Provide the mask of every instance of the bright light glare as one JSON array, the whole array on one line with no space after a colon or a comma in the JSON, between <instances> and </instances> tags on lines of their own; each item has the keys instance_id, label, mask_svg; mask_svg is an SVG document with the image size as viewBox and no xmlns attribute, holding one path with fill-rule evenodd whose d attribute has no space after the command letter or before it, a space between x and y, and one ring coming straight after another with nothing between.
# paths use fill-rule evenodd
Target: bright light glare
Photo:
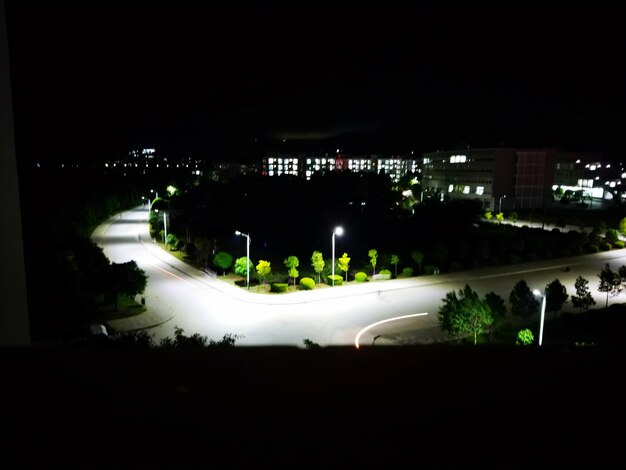
<instances>
[{"instance_id":1,"label":"bright light glare","mask_svg":"<svg viewBox=\"0 0 626 470\"><path fill-rule=\"evenodd\" d=\"M241 235L241 232L237 230L236 232L235 230L235 234L237 235Z\"/></svg>"},{"instance_id":2,"label":"bright light glare","mask_svg":"<svg viewBox=\"0 0 626 470\"><path fill-rule=\"evenodd\" d=\"M535 296L539 296L542 295L539 290L535 289L534 291L533 289L533 293Z\"/></svg>"},{"instance_id":3,"label":"bright light glare","mask_svg":"<svg viewBox=\"0 0 626 470\"><path fill-rule=\"evenodd\" d=\"M336 227L334 233L337 235L342 235L343 233L343 228L341 227Z\"/></svg>"}]
</instances>

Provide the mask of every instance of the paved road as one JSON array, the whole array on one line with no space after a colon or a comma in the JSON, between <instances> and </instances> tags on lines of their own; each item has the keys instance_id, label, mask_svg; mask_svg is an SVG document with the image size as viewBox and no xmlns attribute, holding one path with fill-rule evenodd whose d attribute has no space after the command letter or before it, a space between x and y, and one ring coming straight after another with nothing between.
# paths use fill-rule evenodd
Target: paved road
<instances>
[{"instance_id":1,"label":"paved road","mask_svg":"<svg viewBox=\"0 0 626 470\"><path fill-rule=\"evenodd\" d=\"M524 278L531 288L542 288L557 277L574 294L574 280L579 274L590 281L590 287L599 305L604 305L605 296L597 292L597 275L608 261L614 269L626 263L626 249L572 258L483 269L458 273L370 283L272 296L250 293L214 278L186 264L159 248L150 238L147 222L147 207L140 207L115 216L97 228L92 237L103 248L106 255L113 262L135 261L149 276L145 297L149 315L162 319L162 323L148 330L155 340L174 335L175 326L183 328L186 334L198 333L219 341L226 332L242 336L237 345L302 345L305 337L323 346L354 344L355 337L364 327L384 319L424 312L429 314L399 321L398 328L412 331L413 341L420 345L446 340L448 336L439 330L436 313L446 292L462 288L467 282L481 294L493 290L507 300L514 283ZM361 344L370 344L378 331L374 327L361 337ZM385 332L393 331L393 322L385 324ZM550 341L547 330L544 334L544 342ZM569 266L571 271L563 272L564 266Z\"/></svg>"}]
</instances>

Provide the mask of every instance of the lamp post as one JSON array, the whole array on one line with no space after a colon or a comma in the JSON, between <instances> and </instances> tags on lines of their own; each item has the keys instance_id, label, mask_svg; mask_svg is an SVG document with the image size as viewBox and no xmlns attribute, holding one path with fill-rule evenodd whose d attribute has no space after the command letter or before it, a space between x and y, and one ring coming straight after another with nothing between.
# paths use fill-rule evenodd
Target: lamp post
<instances>
[{"instance_id":1,"label":"lamp post","mask_svg":"<svg viewBox=\"0 0 626 470\"><path fill-rule=\"evenodd\" d=\"M501 205L502 199L507 197L507 195L504 195L499 198L499 213L501 213L502 212L501 207Z\"/></svg>"},{"instance_id":2,"label":"lamp post","mask_svg":"<svg viewBox=\"0 0 626 470\"><path fill-rule=\"evenodd\" d=\"M540 347L542 345L543 331L545 315L546 301L546 297L545 290L543 294L538 290L534 289L533 294L536 296L541 296L542 298L542 304L540 322L540 329L538 343Z\"/></svg>"},{"instance_id":3,"label":"lamp post","mask_svg":"<svg viewBox=\"0 0 626 470\"><path fill-rule=\"evenodd\" d=\"M239 236L244 236L248 239L246 244L247 248L246 254L247 252L246 263L247 283L246 281L247 288L249 291L249 287L250 265L249 267L250 259L250 253L249 255L251 239L249 235L241 232L237 230L235 234Z\"/></svg>"},{"instance_id":4,"label":"lamp post","mask_svg":"<svg viewBox=\"0 0 626 470\"><path fill-rule=\"evenodd\" d=\"M163 211L164 233L164 242L166 250L167 250L167 222L166 213L167 212ZM157 209L155 209L155 213L157 213L160 211Z\"/></svg>"},{"instance_id":5,"label":"lamp post","mask_svg":"<svg viewBox=\"0 0 626 470\"><path fill-rule=\"evenodd\" d=\"M332 236L332 285L334 288L335 277L334 279L335 273L335 235L342 235L343 231L342 227L339 226L334 229Z\"/></svg>"}]
</instances>

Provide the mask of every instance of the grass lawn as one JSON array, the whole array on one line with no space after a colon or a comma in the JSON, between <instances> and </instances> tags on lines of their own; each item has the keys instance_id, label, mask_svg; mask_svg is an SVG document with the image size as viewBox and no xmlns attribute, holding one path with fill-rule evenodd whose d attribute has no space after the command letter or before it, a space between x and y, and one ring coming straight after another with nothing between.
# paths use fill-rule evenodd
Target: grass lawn
<instances>
[{"instance_id":1,"label":"grass lawn","mask_svg":"<svg viewBox=\"0 0 626 470\"><path fill-rule=\"evenodd\" d=\"M95 322L98 323L104 323L108 321L135 316L140 314L146 311L146 307L133 299L123 295L119 297L117 310L115 310L115 305L102 305L97 308L91 323Z\"/></svg>"}]
</instances>

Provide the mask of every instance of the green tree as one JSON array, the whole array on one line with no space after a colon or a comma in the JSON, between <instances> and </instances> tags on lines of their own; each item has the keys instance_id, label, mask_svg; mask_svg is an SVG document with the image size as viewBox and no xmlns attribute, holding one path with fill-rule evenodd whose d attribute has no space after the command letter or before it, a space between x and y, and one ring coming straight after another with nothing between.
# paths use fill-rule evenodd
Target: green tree
<instances>
[{"instance_id":1,"label":"green tree","mask_svg":"<svg viewBox=\"0 0 626 470\"><path fill-rule=\"evenodd\" d=\"M625 236L626 236L626 218L622 218L618 225L618 229L619 233Z\"/></svg>"},{"instance_id":2,"label":"green tree","mask_svg":"<svg viewBox=\"0 0 626 470\"><path fill-rule=\"evenodd\" d=\"M299 259L295 256L290 256L284 260L284 263L288 270L288 273L289 277L293 278L294 286L295 286L296 279L299 275L297 268L299 265Z\"/></svg>"},{"instance_id":3,"label":"green tree","mask_svg":"<svg viewBox=\"0 0 626 470\"><path fill-rule=\"evenodd\" d=\"M526 319L532 316L539 309L540 304L528 286L525 280L519 280L514 286L509 298L509 301L511 305L511 311L513 314L521 316Z\"/></svg>"},{"instance_id":4,"label":"green tree","mask_svg":"<svg viewBox=\"0 0 626 470\"><path fill-rule=\"evenodd\" d=\"M605 233L605 237L608 242L612 244L619 240L619 234L618 230L614 229L607 229Z\"/></svg>"},{"instance_id":5,"label":"green tree","mask_svg":"<svg viewBox=\"0 0 626 470\"><path fill-rule=\"evenodd\" d=\"M395 276L397 279L397 268L399 261L400 260L398 255L396 254L392 254L391 257L391 264L394 265L395 269Z\"/></svg>"},{"instance_id":6,"label":"green tree","mask_svg":"<svg viewBox=\"0 0 626 470\"><path fill-rule=\"evenodd\" d=\"M325 264L322 253L318 251L314 251L311 258L311 265L316 273L318 274L318 284L321 283L321 274L324 268Z\"/></svg>"},{"instance_id":7,"label":"green tree","mask_svg":"<svg viewBox=\"0 0 626 470\"><path fill-rule=\"evenodd\" d=\"M221 251L215 254L213 258L213 263L217 266L223 270L223 274L225 277L225 270L231 266L233 262L233 256L229 253Z\"/></svg>"},{"instance_id":8,"label":"green tree","mask_svg":"<svg viewBox=\"0 0 626 470\"><path fill-rule=\"evenodd\" d=\"M506 314L506 308L505 303L503 298L494 292L492 291L485 294L485 301L489 307L493 318L493 322L490 329L489 337L491 343L493 339L493 333L496 328L501 321L505 318Z\"/></svg>"},{"instance_id":9,"label":"green tree","mask_svg":"<svg viewBox=\"0 0 626 470\"><path fill-rule=\"evenodd\" d=\"M342 258L341 256L338 260L338 266L339 270L345 272L345 279L347 283L347 281L348 271L351 258L349 257L348 257L347 253L343 253Z\"/></svg>"},{"instance_id":10,"label":"green tree","mask_svg":"<svg viewBox=\"0 0 626 470\"><path fill-rule=\"evenodd\" d=\"M271 274L271 265L270 261L260 260L256 267L256 270L259 277L265 283L265 279Z\"/></svg>"},{"instance_id":11,"label":"green tree","mask_svg":"<svg viewBox=\"0 0 626 470\"><path fill-rule=\"evenodd\" d=\"M608 307L609 296L613 297L619 295L622 289L621 280L619 274L615 272L610 269L609 263L606 263L605 269L604 267L598 277L600 278L600 282L598 287L598 291L601 292L606 293L606 303L605 308L609 308Z\"/></svg>"},{"instance_id":12,"label":"green tree","mask_svg":"<svg viewBox=\"0 0 626 470\"><path fill-rule=\"evenodd\" d=\"M553 317L556 317L557 312L561 310L568 297L569 297L567 293L566 288L559 280L560 279L556 279L550 283L546 285L545 291L546 299L546 310L553 312Z\"/></svg>"},{"instance_id":13,"label":"green tree","mask_svg":"<svg viewBox=\"0 0 626 470\"><path fill-rule=\"evenodd\" d=\"M378 254L377 250L375 249L370 249L368 252L368 256L370 259L370 264L372 265L373 269L373 275L375 275L375 270Z\"/></svg>"},{"instance_id":14,"label":"green tree","mask_svg":"<svg viewBox=\"0 0 626 470\"><path fill-rule=\"evenodd\" d=\"M241 257L235 260L234 271L235 273L245 277L247 276L249 271L251 272L254 265L252 260L246 257Z\"/></svg>"},{"instance_id":15,"label":"green tree","mask_svg":"<svg viewBox=\"0 0 626 470\"><path fill-rule=\"evenodd\" d=\"M484 216L485 220L490 221L492 219L493 215L491 211L486 211L484 214Z\"/></svg>"},{"instance_id":16,"label":"green tree","mask_svg":"<svg viewBox=\"0 0 626 470\"><path fill-rule=\"evenodd\" d=\"M440 308L438 314L439 323L442 328L460 341L461 337L467 335L473 336L474 345L477 345L477 336L485 331L493 322L493 317L486 301L479 298L477 293L473 291L469 285L466 285L464 289L460 290L457 295L456 291L448 292L443 300L443 304Z\"/></svg>"},{"instance_id":17,"label":"green tree","mask_svg":"<svg viewBox=\"0 0 626 470\"><path fill-rule=\"evenodd\" d=\"M502 224L501 223L504 219L504 214L501 212L500 212L496 214L496 219L498 220L498 224Z\"/></svg>"},{"instance_id":18,"label":"green tree","mask_svg":"<svg viewBox=\"0 0 626 470\"><path fill-rule=\"evenodd\" d=\"M147 285L147 276L144 271L139 268L134 260L123 263L113 263L111 266L112 287L115 298L115 308L118 309L118 296L121 294L132 298L133 297L144 292Z\"/></svg>"},{"instance_id":19,"label":"green tree","mask_svg":"<svg viewBox=\"0 0 626 470\"><path fill-rule=\"evenodd\" d=\"M423 262L424 258L424 254L420 251L413 251L411 255L411 259L412 258L414 262L418 264L418 272L421 272L421 263Z\"/></svg>"},{"instance_id":20,"label":"green tree","mask_svg":"<svg viewBox=\"0 0 626 470\"><path fill-rule=\"evenodd\" d=\"M514 212L514 211L510 213L508 217L510 221L511 221L514 226L518 219L519 218L517 212Z\"/></svg>"},{"instance_id":21,"label":"green tree","mask_svg":"<svg viewBox=\"0 0 626 470\"><path fill-rule=\"evenodd\" d=\"M575 282L576 296L572 296L571 299L572 304L575 308L579 308L581 312L586 311L588 308L596 303L588 287L589 281L585 279L581 276L578 276Z\"/></svg>"},{"instance_id":22,"label":"green tree","mask_svg":"<svg viewBox=\"0 0 626 470\"><path fill-rule=\"evenodd\" d=\"M166 249L168 245L170 246L174 245L175 246L179 239L178 238L175 234L171 233L170 232L167 236L166 245Z\"/></svg>"},{"instance_id":23,"label":"green tree","mask_svg":"<svg viewBox=\"0 0 626 470\"><path fill-rule=\"evenodd\" d=\"M521 345L528 346L532 344L534 340L534 337L530 329L523 329L518 332L517 337L517 345Z\"/></svg>"}]
</instances>

